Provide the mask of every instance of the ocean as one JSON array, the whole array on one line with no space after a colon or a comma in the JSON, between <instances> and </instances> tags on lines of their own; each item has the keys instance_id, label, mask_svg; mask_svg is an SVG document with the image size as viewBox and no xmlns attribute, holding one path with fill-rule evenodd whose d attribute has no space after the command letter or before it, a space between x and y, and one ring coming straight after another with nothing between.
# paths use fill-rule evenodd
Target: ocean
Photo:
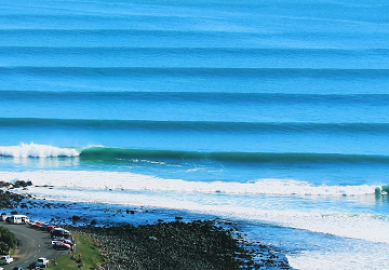
<instances>
[{"instance_id":1,"label":"ocean","mask_svg":"<svg viewBox=\"0 0 389 270\"><path fill-rule=\"evenodd\" d=\"M39 198L67 203L85 203L85 216L92 215L86 209L92 205L100 216L92 217L114 223L126 222L139 223L154 222L158 219L172 220L178 215L190 219L215 217L234 222L248 241L259 241L285 254L293 268L302 270L359 269L384 269L389 251L389 198L387 193L375 195L375 188L389 183L389 5L386 1L298 0L244 0L240 1L214 0L203 1L157 0L150 2L134 0L87 1L41 0L37 1L15 0L1 4L0 15L0 181L31 180L35 186L26 191ZM109 215L101 209L150 209L143 215ZM47 209L50 215L59 210Z\"/></svg>"}]
</instances>

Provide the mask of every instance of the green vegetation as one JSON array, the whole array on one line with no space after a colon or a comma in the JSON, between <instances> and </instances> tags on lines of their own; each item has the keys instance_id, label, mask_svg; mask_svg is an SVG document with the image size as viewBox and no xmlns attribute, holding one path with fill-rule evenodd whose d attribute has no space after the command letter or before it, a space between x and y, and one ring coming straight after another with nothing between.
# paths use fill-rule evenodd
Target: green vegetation
<instances>
[{"instance_id":1,"label":"green vegetation","mask_svg":"<svg viewBox=\"0 0 389 270\"><path fill-rule=\"evenodd\" d=\"M62 256L56 259L56 264L52 261L47 269L49 270L52 269L60 270L61 269L73 270L86 269L93 269L97 267L106 263L106 258L100 253L99 248L94 242L92 238L88 237L88 236L75 233L71 233L76 240L77 245L77 249L75 253ZM76 256L77 260L71 259L72 255ZM82 254L82 258L80 261L78 254Z\"/></svg>"},{"instance_id":2,"label":"green vegetation","mask_svg":"<svg viewBox=\"0 0 389 270\"><path fill-rule=\"evenodd\" d=\"M3 254L8 254L11 248L14 248L17 244L17 240L14 233L13 233L9 230L6 228L2 226L0 226L0 252Z\"/></svg>"}]
</instances>

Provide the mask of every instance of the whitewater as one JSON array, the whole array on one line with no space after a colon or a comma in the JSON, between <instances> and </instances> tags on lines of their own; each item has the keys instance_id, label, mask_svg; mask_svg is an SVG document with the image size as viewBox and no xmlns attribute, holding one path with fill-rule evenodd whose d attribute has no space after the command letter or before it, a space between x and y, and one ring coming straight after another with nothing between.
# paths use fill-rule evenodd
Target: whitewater
<instances>
[{"instance_id":1,"label":"whitewater","mask_svg":"<svg viewBox=\"0 0 389 270\"><path fill-rule=\"evenodd\" d=\"M34 183L27 190L17 189L13 191L32 195L41 200L58 202L67 206L66 210L43 208L17 209L21 212L29 211L32 219L80 215L87 220L94 219L100 224L145 223L174 220L177 215L187 220L219 218L235 224L247 241L260 242L286 255L292 267L300 270L361 269L384 269L389 251L389 194L375 194L376 188L389 183L389 93L389 51L388 4L384 1L289 1L277 0L270 2L247 0L236 2L221 0L187 2L183 1L157 0L150 3L139 1L60 1L45 0L34 2L18 0L3 4L0 10L0 180L13 183L20 179ZM134 215L114 214L124 209L137 209Z\"/></svg>"}]
</instances>

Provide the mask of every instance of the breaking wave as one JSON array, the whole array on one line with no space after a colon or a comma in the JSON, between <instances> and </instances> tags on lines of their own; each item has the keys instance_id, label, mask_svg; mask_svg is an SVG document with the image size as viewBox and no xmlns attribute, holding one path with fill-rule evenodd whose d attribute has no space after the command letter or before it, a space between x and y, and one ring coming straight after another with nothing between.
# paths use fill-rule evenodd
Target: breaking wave
<instances>
[{"instance_id":1,"label":"breaking wave","mask_svg":"<svg viewBox=\"0 0 389 270\"><path fill-rule=\"evenodd\" d=\"M18 146L4 146L0 147L0 156L6 157L23 158L35 158L78 157L84 160L117 160L126 159L130 160L171 161L199 160L206 161L231 162L250 163L315 163L322 164L345 163L353 164L368 163L389 164L389 156L383 155L342 154L338 153L298 153L291 152L287 153L267 152L208 152L194 151L174 150L152 149L141 149L115 148L99 146L81 147L65 148L48 145L42 145L33 143L27 144L23 143Z\"/></svg>"},{"instance_id":2,"label":"breaking wave","mask_svg":"<svg viewBox=\"0 0 389 270\"><path fill-rule=\"evenodd\" d=\"M8 157L21 158L35 158L58 157L74 157L80 155L75 149L61 148L48 145L42 145L33 143L29 144L22 143L18 146L4 146L0 147L0 156Z\"/></svg>"}]
</instances>

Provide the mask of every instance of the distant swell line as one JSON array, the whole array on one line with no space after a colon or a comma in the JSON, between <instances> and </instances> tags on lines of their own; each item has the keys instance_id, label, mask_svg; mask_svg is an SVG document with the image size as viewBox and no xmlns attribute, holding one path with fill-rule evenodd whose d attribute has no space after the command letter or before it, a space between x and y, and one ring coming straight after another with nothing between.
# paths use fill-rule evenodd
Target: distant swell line
<instances>
[{"instance_id":1,"label":"distant swell line","mask_svg":"<svg viewBox=\"0 0 389 270\"><path fill-rule=\"evenodd\" d=\"M305 68L228 68L178 67L180 68L172 67L47 67L25 66L12 66L8 67L0 67L0 75L13 75L17 74L41 76L70 76L89 77L104 76L108 77L139 76L174 76L197 77L236 77L243 78L247 77L268 78L298 78L302 77L313 78L331 78L335 79L348 78L368 78L372 79L381 78L389 78L389 69L339 69L325 68L321 69Z\"/></svg>"},{"instance_id":2,"label":"distant swell line","mask_svg":"<svg viewBox=\"0 0 389 270\"><path fill-rule=\"evenodd\" d=\"M110 27L112 28L100 28L96 29L80 28L69 29L63 28L48 28L37 28L33 29L29 28L16 28L0 29L0 35L17 35L40 36L44 35L53 36L61 35L65 36L72 35L89 35L112 36L135 35L140 35L179 36L202 35L224 35L228 34L232 36L238 36L243 34L262 35L255 32L250 31L239 32L225 31L221 30L217 30L210 28L204 28L200 30L190 29L179 30L165 29L147 29L127 28L123 28L125 29Z\"/></svg>"},{"instance_id":3,"label":"distant swell line","mask_svg":"<svg viewBox=\"0 0 389 270\"><path fill-rule=\"evenodd\" d=\"M168 160L206 160L223 162L264 163L341 163L389 163L389 156L369 155L336 154L326 153L269 153L247 152L204 152L184 151L162 150L123 149L117 148L92 147L81 150L80 158L95 159L143 159L148 160L152 159L161 161Z\"/></svg>"},{"instance_id":4,"label":"distant swell line","mask_svg":"<svg viewBox=\"0 0 389 270\"><path fill-rule=\"evenodd\" d=\"M326 56L349 56L372 55L389 55L389 49L365 49L361 50L355 49L351 50L339 49L298 48L253 48L203 47L134 47L130 46L126 47L94 46L72 46L67 44L63 46L0 46L0 54L18 54L29 55L33 54L42 55L52 55L56 54L65 55L80 55L85 54L89 55L93 54L97 56L103 54L111 55L140 54L154 55L158 54L167 55L188 55L192 54L201 55L207 54L214 55L222 54L223 55L239 55L262 56L277 56L281 55L292 56Z\"/></svg>"},{"instance_id":5,"label":"distant swell line","mask_svg":"<svg viewBox=\"0 0 389 270\"><path fill-rule=\"evenodd\" d=\"M61 92L51 91L37 91L33 90L29 91L1 90L0 97L2 100L23 101L27 100L34 102L59 100L64 101L82 100L95 101L107 100L130 101L170 101L183 102L192 101L196 102L222 103L230 102L236 104L237 102L252 103L276 103L280 104L299 103L321 104L325 103L333 105L336 104L346 104L348 105L355 104L355 106L370 104L374 103L376 105L388 106L389 102L389 94L301 94L279 93L246 93L224 92L146 92L139 91L119 92L79 92L65 91Z\"/></svg>"},{"instance_id":6,"label":"distant swell line","mask_svg":"<svg viewBox=\"0 0 389 270\"><path fill-rule=\"evenodd\" d=\"M165 131L187 131L210 132L253 132L264 133L273 132L302 133L306 132L329 133L335 133L342 134L346 133L381 134L389 134L389 123L317 123L295 122L229 122L207 121L158 121L136 120L96 120L66 119L21 118L0 118L0 127L45 128L68 127L79 129L88 129L105 130L109 129L114 130L142 130Z\"/></svg>"}]
</instances>

